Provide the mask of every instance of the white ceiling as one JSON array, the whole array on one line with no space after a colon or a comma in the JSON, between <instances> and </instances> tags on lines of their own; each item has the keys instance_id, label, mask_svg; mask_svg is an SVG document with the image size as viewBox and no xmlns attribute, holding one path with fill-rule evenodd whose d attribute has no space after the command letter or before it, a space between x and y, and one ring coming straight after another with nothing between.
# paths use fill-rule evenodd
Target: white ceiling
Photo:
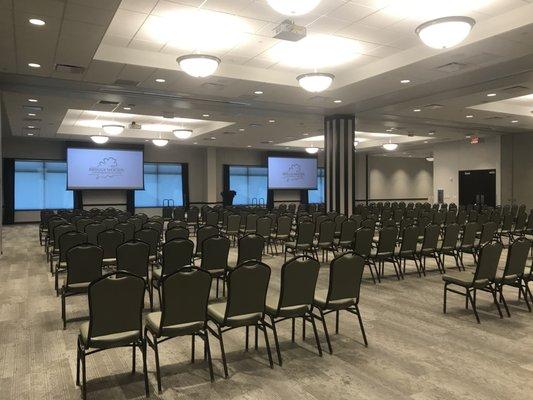
<instances>
[{"instance_id":1,"label":"white ceiling","mask_svg":"<svg viewBox=\"0 0 533 400\"><path fill-rule=\"evenodd\" d=\"M382 132L395 127L395 134L406 136L410 134L423 138L405 146L419 147L427 141L452 140L473 133L481 135L532 131L533 115L521 112L520 123L512 123L522 106L511 99L533 93L533 0L323 0L317 10L294 20L308 29L308 38L295 44L272 39L272 29L285 18L271 10L264 0L0 0L0 84L14 136L26 135L31 125L34 136L61 140L77 138L82 130L60 127L70 110L125 113L130 118L161 118L166 115L200 121L219 121L227 126L211 126L187 142L202 145L274 149L299 139L323 135L323 116L338 113L356 114L359 131ZM459 47L445 51L432 50L422 45L414 33L416 26L429 19L450 14L469 15L478 21L470 37ZM222 58L222 64L214 76L204 79L194 79L180 71L175 61L177 56L195 50L205 50ZM315 68L337 75L332 89L317 95L297 88L296 75ZM44 109L32 116L23 108L33 96ZM56 63L82 67L81 73L57 72ZM28 18L41 18L47 22L42 28L28 24ZM103 106L99 100L116 101L116 106ZM41 64L41 69L28 68L29 61ZM137 141L145 137L127 137L116 140ZM489 99L485 94L494 90L498 97ZM165 79L164 83L155 82L156 77ZM129 112L122 108L134 104ZM426 107L438 103L442 108ZM399 82L409 78L409 85Z\"/></svg>"}]
</instances>

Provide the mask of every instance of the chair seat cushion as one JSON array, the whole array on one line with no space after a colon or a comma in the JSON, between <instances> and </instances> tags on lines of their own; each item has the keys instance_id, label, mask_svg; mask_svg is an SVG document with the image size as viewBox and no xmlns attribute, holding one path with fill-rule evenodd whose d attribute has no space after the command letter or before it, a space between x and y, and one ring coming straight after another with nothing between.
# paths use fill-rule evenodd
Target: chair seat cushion
<instances>
[{"instance_id":1,"label":"chair seat cushion","mask_svg":"<svg viewBox=\"0 0 533 400\"><path fill-rule=\"evenodd\" d=\"M166 326L162 328L161 336L170 337L186 335L190 335L199 331L204 328L204 321L196 321L192 322L179 324ZM155 335L159 334L162 312L150 312L146 317L146 325L149 330Z\"/></svg>"},{"instance_id":2,"label":"chair seat cushion","mask_svg":"<svg viewBox=\"0 0 533 400\"><path fill-rule=\"evenodd\" d=\"M323 310L338 310L345 309L355 304L355 299L349 299L351 298L343 299L339 299L330 301L326 309L326 303L328 291L326 290L317 290L315 294L313 305Z\"/></svg>"},{"instance_id":3,"label":"chair seat cushion","mask_svg":"<svg viewBox=\"0 0 533 400\"><path fill-rule=\"evenodd\" d=\"M90 345L91 348L101 348L116 347L125 345L130 344L138 340L141 335L141 331L125 331L96 337L92 337ZM85 346L88 346L89 324L88 321L83 323L80 327L80 336L82 341Z\"/></svg>"},{"instance_id":4,"label":"chair seat cushion","mask_svg":"<svg viewBox=\"0 0 533 400\"><path fill-rule=\"evenodd\" d=\"M236 327L250 325L254 324L262 317L262 313L252 313L248 314L244 314L242 315L229 317L226 322L225 326L232 327ZM219 325L223 325L226 311L227 302L223 302L219 303L211 304L208 307L208 317Z\"/></svg>"},{"instance_id":5,"label":"chair seat cushion","mask_svg":"<svg viewBox=\"0 0 533 400\"><path fill-rule=\"evenodd\" d=\"M454 284L464 287L474 287L478 288L486 286L488 284L488 280L484 279L480 280L474 282L474 275L470 272L460 272L458 273L450 274L446 274L442 276L443 281Z\"/></svg>"},{"instance_id":6,"label":"chair seat cushion","mask_svg":"<svg viewBox=\"0 0 533 400\"><path fill-rule=\"evenodd\" d=\"M91 282L74 283L70 283L67 288L67 281L65 280L63 286L68 289L67 290L67 292L82 292L87 291L88 287L89 286Z\"/></svg>"},{"instance_id":7,"label":"chair seat cushion","mask_svg":"<svg viewBox=\"0 0 533 400\"><path fill-rule=\"evenodd\" d=\"M273 317L296 317L301 316L307 313L310 308L310 305L298 305L286 307L283 307L278 310L278 298L268 298L266 302L265 309L266 314Z\"/></svg>"}]
</instances>

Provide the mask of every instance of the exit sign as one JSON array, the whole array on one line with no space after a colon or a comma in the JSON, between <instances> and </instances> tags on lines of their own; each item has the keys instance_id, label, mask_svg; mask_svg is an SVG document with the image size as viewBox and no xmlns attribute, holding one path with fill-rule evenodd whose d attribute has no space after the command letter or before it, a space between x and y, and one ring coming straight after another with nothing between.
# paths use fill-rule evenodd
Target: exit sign
<instances>
[{"instance_id":1,"label":"exit sign","mask_svg":"<svg viewBox=\"0 0 533 400\"><path fill-rule=\"evenodd\" d=\"M479 144L480 140L478 136L472 135L470 139L470 144Z\"/></svg>"}]
</instances>

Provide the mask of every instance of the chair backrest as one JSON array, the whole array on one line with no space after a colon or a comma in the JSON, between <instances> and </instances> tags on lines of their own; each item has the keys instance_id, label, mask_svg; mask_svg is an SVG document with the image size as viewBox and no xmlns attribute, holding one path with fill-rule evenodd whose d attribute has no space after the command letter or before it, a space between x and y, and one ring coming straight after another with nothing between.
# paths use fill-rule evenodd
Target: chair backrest
<instances>
[{"instance_id":1,"label":"chair backrest","mask_svg":"<svg viewBox=\"0 0 533 400\"><path fill-rule=\"evenodd\" d=\"M215 226L219 225L218 224L218 212L214 211L211 211L206 214L206 225Z\"/></svg>"},{"instance_id":2,"label":"chair backrest","mask_svg":"<svg viewBox=\"0 0 533 400\"><path fill-rule=\"evenodd\" d=\"M493 238L498 228L496 223L494 222L486 222L482 224L480 239L480 246L484 245L486 243L490 242Z\"/></svg>"},{"instance_id":3,"label":"chair backrest","mask_svg":"<svg viewBox=\"0 0 533 400\"><path fill-rule=\"evenodd\" d=\"M354 214L350 216L350 220L353 220L356 224L356 229L358 229L361 225L361 221L362 223L363 218L361 214Z\"/></svg>"},{"instance_id":4,"label":"chair backrest","mask_svg":"<svg viewBox=\"0 0 533 400\"><path fill-rule=\"evenodd\" d=\"M183 267L191 265L193 256L194 244L191 240L185 239L176 239L165 243L162 248L162 275L167 275L172 273Z\"/></svg>"},{"instance_id":5,"label":"chair backrest","mask_svg":"<svg viewBox=\"0 0 533 400\"><path fill-rule=\"evenodd\" d=\"M280 293L278 305L278 309L285 307L311 305L313 300L320 267L319 261L307 256L299 256L288 261L281 267L281 280Z\"/></svg>"},{"instance_id":6,"label":"chair backrest","mask_svg":"<svg viewBox=\"0 0 533 400\"><path fill-rule=\"evenodd\" d=\"M65 233L58 237L59 251L59 261L61 262L66 261L66 254L68 250L75 246L82 244L87 243L87 234L85 233L74 231L70 231Z\"/></svg>"},{"instance_id":7,"label":"chair backrest","mask_svg":"<svg viewBox=\"0 0 533 400\"><path fill-rule=\"evenodd\" d=\"M492 280L495 278L498 267L500 257L503 249L503 245L500 242L494 241L485 244L481 249L477 267L474 280L481 280L485 279Z\"/></svg>"},{"instance_id":8,"label":"chair backrest","mask_svg":"<svg viewBox=\"0 0 533 400\"><path fill-rule=\"evenodd\" d=\"M515 224L514 230L518 232L520 232L526 227L527 215L525 212L521 212L517 214Z\"/></svg>"},{"instance_id":9,"label":"chair backrest","mask_svg":"<svg viewBox=\"0 0 533 400\"><path fill-rule=\"evenodd\" d=\"M137 217L132 217L128 218L127 222L129 222L133 223L134 227L134 231L136 232L142 229L143 221L141 218Z\"/></svg>"},{"instance_id":10,"label":"chair backrest","mask_svg":"<svg viewBox=\"0 0 533 400\"><path fill-rule=\"evenodd\" d=\"M161 287L161 314L160 333L161 335L166 327L176 325L198 323L198 329L205 327L207 316L207 309L211 285L211 276L206 271L192 267L184 267L169 275L162 278Z\"/></svg>"},{"instance_id":11,"label":"chair backrest","mask_svg":"<svg viewBox=\"0 0 533 400\"><path fill-rule=\"evenodd\" d=\"M133 239L118 246L116 251L117 265L117 269L124 270L147 279L148 275L148 270L150 250L150 245L142 241L135 239Z\"/></svg>"},{"instance_id":12,"label":"chair backrest","mask_svg":"<svg viewBox=\"0 0 533 400\"><path fill-rule=\"evenodd\" d=\"M297 240L297 244L305 244L312 245L315 231L315 227L313 223L309 221L305 221L298 224Z\"/></svg>"},{"instance_id":13,"label":"chair backrest","mask_svg":"<svg viewBox=\"0 0 533 400\"><path fill-rule=\"evenodd\" d=\"M356 231L355 235L354 246L353 248L355 253L359 254L364 257L366 257L370 255L373 240L374 232L372 228L365 227L361 227Z\"/></svg>"},{"instance_id":14,"label":"chair backrest","mask_svg":"<svg viewBox=\"0 0 533 400\"><path fill-rule=\"evenodd\" d=\"M87 233L88 237L88 242L92 244L97 245L98 243L98 235L102 232L106 230L106 229L105 225L100 222L95 222L85 226L85 233Z\"/></svg>"},{"instance_id":15,"label":"chair backrest","mask_svg":"<svg viewBox=\"0 0 533 400\"><path fill-rule=\"evenodd\" d=\"M58 250L59 248L59 241L60 237L66 233L71 232L76 232L76 228L74 224L69 223L65 223L57 226L53 229L54 239L54 250Z\"/></svg>"},{"instance_id":16,"label":"chair backrest","mask_svg":"<svg viewBox=\"0 0 533 400\"><path fill-rule=\"evenodd\" d=\"M181 220L173 220L168 223L166 229L168 230L166 231L176 228L183 228L187 229L187 223Z\"/></svg>"},{"instance_id":17,"label":"chair backrest","mask_svg":"<svg viewBox=\"0 0 533 400\"><path fill-rule=\"evenodd\" d=\"M239 232L240 225L241 221L241 215L237 214L232 214L227 217L227 225L226 232L229 234L235 234Z\"/></svg>"},{"instance_id":18,"label":"chair backrest","mask_svg":"<svg viewBox=\"0 0 533 400\"><path fill-rule=\"evenodd\" d=\"M227 305L225 315L225 319L241 315L258 314L262 316L264 313L265 303L271 271L269 266L259 261L248 261L239 265L233 270L230 271L227 278L228 290Z\"/></svg>"},{"instance_id":19,"label":"chair backrest","mask_svg":"<svg viewBox=\"0 0 533 400\"><path fill-rule=\"evenodd\" d=\"M54 229L58 226L64 224L68 224L68 222L66 219L58 217L53 217L48 220L48 228L49 238L52 243L54 240Z\"/></svg>"},{"instance_id":20,"label":"chair backrest","mask_svg":"<svg viewBox=\"0 0 533 400\"><path fill-rule=\"evenodd\" d=\"M73 284L91 282L101 277L102 275L102 271L103 249L96 245L86 243L72 247L66 252L67 270L67 286Z\"/></svg>"},{"instance_id":21,"label":"chair backrest","mask_svg":"<svg viewBox=\"0 0 533 400\"><path fill-rule=\"evenodd\" d=\"M135 230L135 225L131 222L119 222L119 223L115 225L114 229L121 231L124 235L124 241L128 241L133 239L134 238Z\"/></svg>"},{"instance_id":22,"label":"chair backrest","mask_svg":"<svg viewBox=\"0 0 533 400\"><path fill-rule=\"evenodd\" d=\"M89 285L88 293L89 305L89 321L88 344L90 347L91 339L95 337L131 331L138 331L141 335L142 325L142 311L144 304L144 294L145 284L143 279L137 276L124 271L118 271L103 276Z\"/></svg>"},{"instance_id":23,"label":"chair backrest","mask_svg":"<svg viewBox=\"0 0 533 400\"><path fill-rule=\"evenodd\" d=\"M143 229L152 229L158 232L161 237L162 234L164 229L163 225L164 224L157 220L149 220L143 224Z\"/></svg>"},{"instance_id":24,"label":"chair backrest","mask_svg":"<svg viewBox=\"0 0 533 400\"><path fill-rule=\"evenodd\" d=\"M219 231L217 227L207 225L202 227L197 230L197 239L196 254L200 254L202 249L203 241L210 237L217 236L219 235Z\"/></svg>"},{"instance_id":25,"label":"chair backrest","mask_svg":"<svg viewBox=\"0 0 533 400\"><path fill-rule=\"evenodd\" d=\"M269 237L271 233L272 221L271 217L265 216L263 217L259 217L256 222L256 229L255 233L264 237L265 238Z\"/></svg>"},{"instance_id":26,"label":"chair backrest","mask_svg":"<svg viewBox=\"0 0 533 400\"><path fill-rule=\"evenodd\" d=\"M189 237L190 232L187 228L179 227L174 227L176 228L167 229L165 232L165 242L171 241L171 240L180 238L181 239L188 239Z\"/></svg>"},{"instance_id":27,"label":"chair backrest","mask_svg":"<svg viewBox=\"0 0 533 400\"><path fill-rule=\"evenodd\" d=\"M187 221L189 224L193 224L198 223L199 217L199 209L195 206L191 206L187 212Z\"/></svg>"},{"instance_id":28,"label":"chair backrest","mask_svg":"<svg viewBox=\"0 0 533 400\"><path fill-rule=\"evenodd\" d=\"M98 245L102 247L104 251L104 259L112 258L116 258L116 250L118 246L124 243L124 234L120 231L113 229L108 229L98 234L97 239Z\"/></svg>"},{"instance_id":29,"label":"chair backrest","mask_svg":"<svg viewBox=\"0 0 533 400\"><path fill-rule=\"evenodd\" d=\"M433 250L437 248L438 241L440 232L440 227L434 224L430 224L425 227L424 236L422 244L422 250Z\"/></svg>"},{"instance_id":30,"label":"chair backrest","mask_svg":"<svg viewBox=\"0 0 533 400\"><path fill-rule=\"evenodd\" d=\"M332 220L325 220L320 224L319 231L318 242L321 243L331 243L333 242L335 237L336 223Z\"/></svg>"},{"instance_id":31,"label":"chair backrest","mask_svg":"<svg viewBox=\"0 0 533 400\"><path fill-rule=\"evenodd\" d=\"M336 232L340 232L341 230L342 224L347 218L346 216L341 214L342 215L337 215L334 220L335 224L335 230Z\"/></svg>"},{"instance_id":32,"label":"chair backrest","mask_svg":"<svg viewBox=\"0 0 533 400\"><path fill-rule=\"evenodd\" d=\"M113 229L119 222L117 218L113 217L109 217L102 220L102 223L105 225L106 229Z\"/></svg>"},{"instance_id":33,"label":"chair backrest","mask_svg":"<svg viewBox=\"0 0 533 400\"><path fill-rule=\"evenodd\" d=\"M78 219L75 224L78 232L85 232L85 227L90 224L94 222L96 222L95 221L89 218L85 218L83 217L79 219Z\"/></svg>"},{"instance_id":34,"label":"chair backrest","mask_svg":"<svg viewBox=\"0 0 533 400\"><path fill-rule=\"evenodd\" d=\"M247 261L254 260L261 261L265 243L265 239L261 236L256 234L249 234L240 238L238 242L238 251L237 266Z\"/></svg>"},{"instance_id":35,"label":"chair backrest","mask_svg":"<svg viewBox=\"0 0 533 400\"><path fill-rule=\"evenodd\" d=\"M277 229L276 234L279 236L287 236L290 234L292 223L292 219L291 217L286 215L281 215L277 220Z\"/></svg>"},{"instance_id":36,"label":"chair backrest","mask_svg":"<svg viewBox=\"0 0 533 400\"><path fill-rule=\"evenodd\" d=\"M173 210L173 218L174 220L183 221L185 220L185 209L182 207L175 207Z\"/></svg>"},{"instance_id":37,"label":"chair backrest","mask_svg":"<svg viewBox=\"0 0 533 400\"><path fill-rule=\"evenodd\" d=\"M461 244L462 247L469 246L473 246L475 242L476 235L477 229L477 223L475 222L469 222L464 226Z\"/></svg>"},{"instance_id":38,"label":"chair backrest","mask_svg":"<svg viewBox=\"0 0 533 400\"><path fill-rule=\"evenodd\" d=\"M356 230L357 230L357 222L351 219L345 219L342 223L340 232L340 236L339 238L340 242L353 242Z\"/></svg>"},{"instance_id":39,"label":"chair backrest","mask_svg":"<svg viewBox=\"0 0 533 400\"><path fill-rule=\"evenodd\" d=\"M159 239L159 232L156 230L148 228L143 228L135 233L135 238L144 242L150 245L150 256L154 256L157 254Z\"/></svg>"},{"instance_id":40,"label":"chair backrest","mask_svg":"<svg viewBox=\"0 0 533 400\"><path fill-rule=\"evenodd\" d=\"M402 239L400 249L400 253L412 253L416 251L417 247L419 232L419 228L415 225L411 225L404 228L402 235Z\"/></svg>"},{"instance_id":41,"label":"chair backrest","mask_svg":"<svg viewBox=\"0 0 533 400\"><path fill-rule=\"evenodd\" d=\"M368 217L361 222L361 227L369 228L373 230L374 231L377 223L376 219L371 217Z\"/></svg>"},{"instance_id":42,"label":"chair backrest","mask_svg":"<svg viewBox=\"0 0 533 400\"><path fill-rule=\"evenodd\" d=\"M213 270L226 269L227 265L231 241L227 237L219 236L213 236L204 240L202 251L201 268L207 270Z\"/></svg>"},{"instance_id":43,"label":"chair backrest","mask_svg":"<svg viewBox=\"0 0 533 400\"><path fill-rule=\"evenodd\" d=\"M320 213L319 212L317 216L313 215L313 217L315 221L315 233L319 233L320 227L322 223L323 222L331 219L330 218L328 215L324 215Z\"/></svg>"},{"instance_id":44,"label":"chair backrest","mask_svg":"<svg viewBox=\"0 0 533 400\"><path fill-rule=\"evenodd\" d=\"M506 263L505 267L504 276L514 276L521 277L524 273L532 243L531 240L527 239L523 237L517 239L510 245L508 250Z\"/></svg>"},{"instance_id":45,"label":"chair backrest","mask_svg":"<svg viewBox=\"0 0 533 400\"><path fill-rule=\"evenodd\" d=\"M258 215L253 213L249 214L248 214L245 219L245 230L248 232L255 232Z\"/></svg>"},{"instance_id":46,"label":"chair backrest","mask_svg":"<svg viewBox=\"0 0 533 400\"><path fill-rule=\"evenodd\" d=\"M389 226L382 228L379 232L379 239L377 249L378 254L391 254L394 252L396 245L396 239L398 235L398 229L394 226Z\"/></svg>"},{"instance_id":47,"label":"chair backrest","mask_svg":"<svg viewBox=\"0 0 533 400\"><path fill-rule=\"evenodd\" d=\"M360 290L365 262L365 258L352 252L348 252L335 258L330 264L329 283L328 293L326 303L326 309L330 301L346 299L354 299L357 303L359 298Z\"/></svg>"},{"instance_id":48,"label":"chair backrest","mask_svg":"<svg viewBox=\"0 0 533 400\"><path fill-rule=\"evenodd\" d=\"M457 245L461 227L456 223L451 223L445 226L444 235L441 247L443 249L454 249Z\"/></svg>"}]
</instances>

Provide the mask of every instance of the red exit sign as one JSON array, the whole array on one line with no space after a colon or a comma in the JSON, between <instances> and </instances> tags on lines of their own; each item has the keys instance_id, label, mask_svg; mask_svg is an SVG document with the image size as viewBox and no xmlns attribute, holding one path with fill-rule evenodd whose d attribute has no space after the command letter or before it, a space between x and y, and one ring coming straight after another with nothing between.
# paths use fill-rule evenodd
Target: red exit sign
<instances>
[{"instance_id":1,"label":"red exit sign","mask_svg":"<svg viewBox=\"0 0 533 400\"><path fill-rule=\"evenodd\" d=\"M479 144L480 140L478 136L472 135L470 138L470 144Z\"/></svg>"}]
</instances>

